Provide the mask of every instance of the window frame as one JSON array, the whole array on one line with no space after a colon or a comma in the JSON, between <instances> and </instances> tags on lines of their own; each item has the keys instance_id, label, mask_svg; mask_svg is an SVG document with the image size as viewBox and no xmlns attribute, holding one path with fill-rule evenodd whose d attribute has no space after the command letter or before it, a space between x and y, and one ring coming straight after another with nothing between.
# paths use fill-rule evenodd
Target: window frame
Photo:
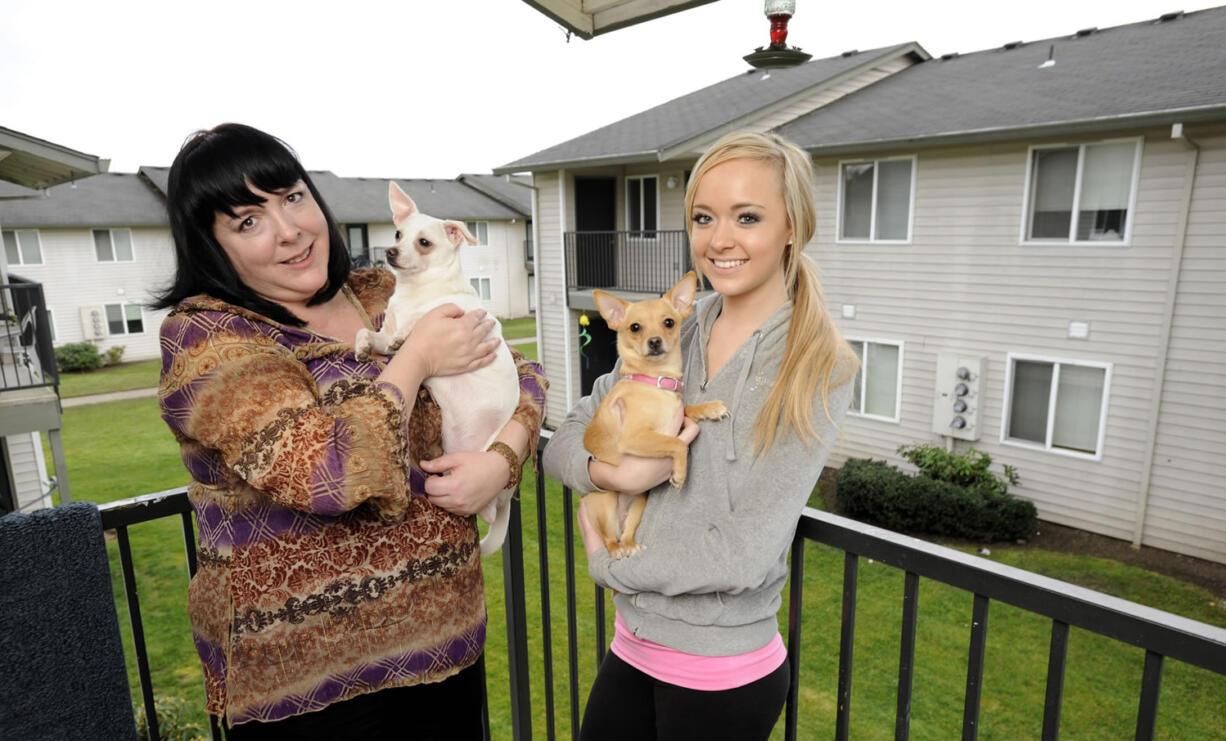
<instances>
[{"instance_id":1,"label":"window frame","mask_svg":"<svg viewBox=\"0 0 1226 741\"><path fill-rule=\"evenodd\" d=\"M41 240L41 234L39 229L26 229L16 228L14 229L3 229L0 233L0 246L3 246L3 235L7 233L13 234L14 243L17 249L17 254L19 261L15 263L8 260L5 255L6 264L10 266L25 266L46 265L45 252ZM24 254L21 243L21 239L19 235L22 232L28 232L33 233L37 242L36 247L38 251L39 262L27 262L24 258Z\"/></svg>"},{"instance_id":2,"label":"window frame","mask_svg":"<svg viewBox=\"0 0 1226 741\"><path fill-rule=\"evenodd\" d=\"M46 316L51 339L53 343L58 341L58 334L55 322L54 310L50 307L45 307Z\"/></svg>"},{"instance_id":3,"label":"window frame","mask_svg":"<svg viewBox=\"0 0 1226 741\"><path fill-rule=\"evenodd\" d=\"M344 233L346 241L346 247L351 259L364 259L369 260L371 257L371 248L370 244L368 224L355 222L344 224ZM355 255L352 242L350 238L352 230L358 230L361 235L363 243L361 252Z\"/></svg>"},{"instance_id":4,"label":"window frame","mask_svg":"<svg viewBox=\"0 0 1226 741\"><path fill-rule=\"evenodd\" d=\"M1085 142L1066 142L1028 146L1024 181L1019 244L1033 246L1069 245L1103 247L1122 247L1131 246L1142 157L1144 137L1137 136L1105 139ZM1091 146L1115 144L1133 142L1135 146L1128 204L1124 232L1120 240L1076 240L1086 148ZM1074 192L1068 237L1064 239L1033 239L1028 236L1032 218L1031 208L1034 201L1032 186L1036 151L1068 149L1077 147L1077 166L1074 184Z\"/></svg>"},{"instance_id":5,"label":"window frame","mask_svg":"<svg viewBox=\"0 0 1226 741\"><path fill-rule=\"evenodd\" d=\"M90 228L91 239L91 243L94 248L95 264L101 264L124 263L132 263L136 262L136 254L135 241L130 228L124 227L120 228ZM124 260L119 259L116 255L114 232L127 231L129 243L131 247L132 258ZM99 259L97 249L97 245L95 232L106 231L110 240L111 259L107 260Z\"/></svg>"},{"instance_id":6,"label":"window frame","mask_svg":"<svg viewBox=\"0 0 1226 741\"><path fill-rule=\"evenodd\" d=\"M469 276L469 282L473 287L477 294L478 298L484 301L492 301L492 281L490 276ZM488 295L483 295L481 289L481 285L486 285ZM478 285L472 285L475 281Z\"/></svg>"},{"instance_id":7,"label":"window frame","mask_svg":"<svg viewBox=\"0 0 1226 741\"><path fill-rule=\"evenodd\" d=\"M860 398L852 401L858 403L859 410L849 407L847 414L861 418L901 424L901 408L903 373L905 365L905 341L870 337L850 336L845 335L844 340L850 344L864 343L860 366L857 371L857 377L861 378L860 387ZM863 380L866 376L868 365L868 344L888 345L898 348L898 357L897 374L895 388L895 402L893 416L886 416L864 412L867 389L867 385ZM851 381L855 390L855 377Z\"/></svg>"},{"instance_id":8,"label":"window frame","mask_svg":"<svg viewBox=\"0 0 1226 741\"><path fill-rule=\"evenodd\" d=\"M656 240L660 227L661 206L660 201L660 178L658 174L624 175L624 196L625 200L624 217L625 228L635 239ZM655 227L649 229L642 225L646 202L643 197L644 189L641 182L649 179L655 182L653 209L655 218ZM640 223L636 225L631 224L631 213L630 202L631 198L630 187L631 181L640 181L639 192L639 201Z\"/></svg>"},{"instance_id":9,"label":"window frame","mask_svg":"<svg viewBox=\"0 0 1226 741\"><path fill-rule=\"evenodd\" d=\"M477 241L476 246L489 246L489 220L466 220L464 223L466 228ZM485 224L485 235L482 239L480 225Z\"/></svg>"},{"instance_id":10,"label":"window frame","mask_svg":"<svg viewBox=\"0 0 1226 741\"><path fill-rule=\"evenodd\" d=\"M873 158L858 158L839 160L835 173L836 185L835 242L842 244L911 244L913 240L918 162L918 154ZM911 164L911 174L909 186L907 233L904 239L885 239L877 238L877 211L879 162L909 160ZM868 237L842 237L842 228L844 220L843 205L845 201L843 169L847 165L862 164L873 163L873 190L870 205L870 228Z\"/></svg>"},{"instance_id":11,"label":"window frame","mask_svg":"<svg viewBox=\"0 0 1226 741\"><path fill-rule=\"evenodd\" d=\"M102 304L103 308L103 318L106 323L107 333L107 337L120 336L142 335L146 333L146 323L143 311L144 307L138 302L112 302ZM107 313L108 306L119 306L123 317L123 325L124 331L120 333L113 332L110 325L110 319ZM130 331L128 324L130 320L127 315L127 306L133 306L137 307L140 313L141 329L139 332Z\"/></svg>"},{"instance_id":12,"label":"window frame","mask_svg":"<svg viewBox=\"0 0 1226 741\"><path fill-rule=\"evenodd\" d=\"M1113 363L1026 353L1007 352L1006 356L1005 379L1002 402L1000 436L1001 444L1086 460L1099 461L1103 460L1112 377ZM1094 454L1051 445L1052 441L1059 384L1059 369L1060 365L1067 365L1100 369L1104 371L1101 403L1098 420L1098 432ZM1010 437L1008 432L1011 424L1013 388L1015 372L1015 361L1023 361L1053 364L1051 386L1049 390L1047 426L1044 443Z\"/></svg>"}]
</instances>

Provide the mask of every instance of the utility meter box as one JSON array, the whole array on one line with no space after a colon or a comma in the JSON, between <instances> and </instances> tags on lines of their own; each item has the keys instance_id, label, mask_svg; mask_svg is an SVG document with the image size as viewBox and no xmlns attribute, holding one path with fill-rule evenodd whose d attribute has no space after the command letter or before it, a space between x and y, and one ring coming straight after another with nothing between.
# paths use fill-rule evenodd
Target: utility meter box
<instances>
[{"instance_id":1,"label":"utility meter box","mask_svg":"<svg viewBox=\"0 0 1226 741\"><path fill-rule=\"evenodd\" d=\"M971 356L953 352L942 352L937 355L937 360L932 429L936 433L960 439L973 441L980 439L982 395L982 378L985 362L983 357Z\"/></svg>"}]
</instances>

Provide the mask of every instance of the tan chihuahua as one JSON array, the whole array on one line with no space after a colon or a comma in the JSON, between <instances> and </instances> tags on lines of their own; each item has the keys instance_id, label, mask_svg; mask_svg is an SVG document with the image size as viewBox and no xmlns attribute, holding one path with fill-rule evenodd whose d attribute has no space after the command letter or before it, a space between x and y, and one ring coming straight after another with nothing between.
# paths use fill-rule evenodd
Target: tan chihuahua
<instances>
[{"instance_id":1,"label":"tan chihuahua","mask_svg":"<svg viewBox=\"0 0 1226 741\"><path fill-rule=\"evenodd\" d=\"M682 394L680 337L682 320L691 313L697 287L697 277L691 270L661 298L631 303L602 291L594 291L594 301L608 326L617 331L617 350L622 361L621 376L601 402L584 434L584 446L595 459L618 466L623 455L657 458L670 457L674 461L670 482L679 489L686 479L688 446L677 437L666 433L683 403ZM644 494L634 493L623 525L619 523L617 493L598 491L585 494L586 509L591 524L601 535L612 558L629 556L643 548L634 539L646 502ZM719 419L729 415L726 406L718 400L684 407L685 416L695 419Z\"/></svg>"}]
</instances>

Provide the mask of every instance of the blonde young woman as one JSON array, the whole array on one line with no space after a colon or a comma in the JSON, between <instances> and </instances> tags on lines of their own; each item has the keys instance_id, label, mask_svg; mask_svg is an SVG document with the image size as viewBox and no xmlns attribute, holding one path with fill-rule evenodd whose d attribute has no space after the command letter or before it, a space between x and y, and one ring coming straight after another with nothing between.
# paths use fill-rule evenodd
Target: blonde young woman
<instances>
[{"instance_id":1,"label":"blonde young woman","mask_svg":"<svg viewBox=\"0 0 1226 741\"><path fill-rule=\"evenodd\" d=\"M618 368L597 381L590 396L580 401L555 433L544 454L544 469L577 491L651 492L637 538L646 550L614 561L580 509L579 521L593 580L616 591L615 636L590 694L580 735L581 739L767 739L779 716L789 687L789 667L776 619L787 574L786 555L802 509L824 465L849 402L856 361L825 309L814 264L802 251L816 230L810 158L794 145L770 134L736 133L717 141L695 165L685 198L693 260L716 292L701 299L682 332L685 404L720 399L730 407L731 417L717 422L678 421L679 437L691 445L688 480L679 491L667 486L671 460L628 458L616 467L589 458L581 446L584 428L618 374Z\"/></svg>"}]
</instances>

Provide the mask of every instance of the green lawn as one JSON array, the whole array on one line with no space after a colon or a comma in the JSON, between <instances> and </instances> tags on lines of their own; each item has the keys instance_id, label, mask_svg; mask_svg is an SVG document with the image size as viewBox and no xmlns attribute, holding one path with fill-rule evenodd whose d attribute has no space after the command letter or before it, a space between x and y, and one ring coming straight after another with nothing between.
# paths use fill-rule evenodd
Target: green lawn
<instances>
[{"instance_id":1,"label":"green lawn","mask_svg":"<svg viewBox=\"0 0 1226 741\"><path fill-rule=\"evenodd\" d=\"M60 373L60 398L70 398L94 394L157 387L162 362L158 359L147 360L121 364L86 372Z\"/></svg>"},{"instance_id":2,"label":"green lawn","mask_svg":"<svg viewBox=\"0 0 1226 741\"><path fill-rule=\"evenodd\" d=\"M504 339L515 339L527 337L535 337L536 333L536 320L534 316L511 319L498 318L502 326L502 332Z\"/></svg>"},{"instance_id":3,"label":"green lawn","mask_svg":"<svg viewBox=\"0 0 1226 741\"><path fill-rule=\"evenodd\" d=\"M174 442L158 415L155 399L147 398L65 409L63 435L74 498L103 502L183 485L185 478ZM132 537L144 623L158 694L182 695L196 709L203 706L200 672L185 614L186 578L178 518L133 527ZM1042 716L1050 621L995 602L991 607L979 738L1007 740L1038 737ZM911 739L942 739L960 737L972 595L926 580L921 583ZM903 575L898 570L860 559L851 738L892 739ZM1144 651L1075 629L1071 635L1062 728L1064 738L1125 738L1133 736ZM829 738L834 734L843 554L829 547L808 544L805 559L800 738ZM546 628L540 606L540 548L533 534L524 549L534 737L545 738L544 635L552 637L556 731L560 739L570 735L563 528L572 513L563 511L559 484L550 481L546 495L549 585L553 618ZM994 559L1226 628L1226 617L1209 605L1213 596L1201 589L1118 562L1047 552L993 548ZM1170 660L1164 672L1157 737L1161 739L1226 739L1226 678ZM509 738L510 715L501 555L485 558L490 625L487 658L493 738ZM596 651L592 619L595 595L579 549L576 576L580 707L594 677ZM538 531L534 477L527 471L521 499L525 533ZM124 633L128 633L121 581L114 580ZM111 545L113 574L120 571ZM136 697L135 668L130 673ZM611 600L607 616L611 635Z\"/></svg>"}]
</instances>

